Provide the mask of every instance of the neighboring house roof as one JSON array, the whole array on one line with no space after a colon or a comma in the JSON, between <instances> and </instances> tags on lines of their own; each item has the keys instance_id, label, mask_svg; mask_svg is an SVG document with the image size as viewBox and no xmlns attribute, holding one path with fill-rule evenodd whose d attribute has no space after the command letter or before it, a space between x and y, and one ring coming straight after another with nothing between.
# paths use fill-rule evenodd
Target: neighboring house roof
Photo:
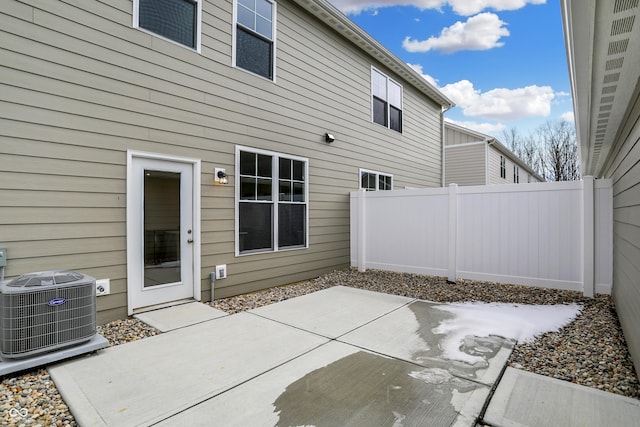
<instances>
[{"instance_id":1,"label":"neighboring house roof","mask_svg":"<svg viewBox=\"0 0 640 427\"><path fill-rule=\"evenodd\" d=\"M416 88L446 109L452 108L456 105L439 90L430 83L416 71L388 50L340 11L326 0L291 0L311 13L331 28L349 40L410 83Z\"/></svg>"},{"instance_id":2,"label":"neighboring house roof","mask_svg":"<svg viewBox=\"0 0 640 427\"><path fill-rule=\"evenodd\" d=\"M627 115L629 107L633 102L640 76L640 11L638 1L592 0L562 0L562 8L565 39L573 99L576 128L579 143L583 176L589 175L600 176L615 156L617 149L616 144L618 132Z\"/></svg>"},{"instance_id":3,"label":"neighboring house roof","mask_svg":"<svg viewBox=\"0 0 640 427\"><path fill-rule=\"evenodd\" d=\"M539 175L526 163L497 139L493 137L465 127L446 121L445 122L445 127L473 136L480 142L484 141L494 147L500 152L510 159L520 167L540 181L544 181L544 178ZM445 140L445 147L449 146Z\"/></svg>"}]
</instances>

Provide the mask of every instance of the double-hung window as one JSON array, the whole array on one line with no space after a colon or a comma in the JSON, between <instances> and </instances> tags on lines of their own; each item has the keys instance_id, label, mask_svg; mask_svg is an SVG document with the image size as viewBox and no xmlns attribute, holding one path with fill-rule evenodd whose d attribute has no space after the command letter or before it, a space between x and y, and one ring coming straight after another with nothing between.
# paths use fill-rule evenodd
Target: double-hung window
<instances>
[{"instance_id":1,"label":"double-hung window","mask_svg":"<svg viewBox=\"0 0 640 427\"><path fill-rule=\"evenodd\" d=\"M519 167L516 165L514 165L513 168L513 175L514 183L519 183Z\"/></svg>"},{"instance_id":2,"label":"double-hung window","mask_svg":"<svg viewBox=\"0 0 640 427\"><path fill-rule=\"evenodd\" d=\"M196 50L200 51L200 28L201 0L134 0L133 18L134 18L133 26L155 34L172 41Z\"/></svg>"},{"instance_id":3,"label":"double-hung window","mask_svg":"<svg viewBox=\"0 0 640 427\"><path fill-rule=\"evenodd\" d=\"M237 184L237 253L241 254L307 247L308 225L308 159L238 146L236 150L236 170L240 172Z\"/></svg>"},{"instance_id":4,"label":"double-hung window","mask_svg":"<svg viewBox=\"0 0 640 427\"><path fill-rule=\"evenodd\" d=\"M500 156L500 177L504 179L506 179L506 160L504 156Z\"/></svg>"},{"instance_id":5,"label":"double-hung window","mask_svg":"<svg viewBox=\"0 0 640 427\"><path fill-rule=\"evenodd\" d=\"M392 175L366 170L360 169L360 188L369 191L373 191L392 190L393 179Z\"/></svg>"},{"instance_id":6,"label":"double-hung window","mask_svg":"<svg viewBox=\"0 0 640 427\"><path fill-rule=\"evenodd\" d=\"M402 114L403 92L402 86L388 77L384 74L372 67L371 72L372 96L372 113L374 122L399 132L402 132Z\"/></svg>"},{"instance_id":7,"label":"double-hung window","mask_svg":"<svg viewBox=\"0 0 640 427\"><path fill-rule=\"evenodd\" d=\"M276 4L268 0L235 0L235 38L234 65L271 80L274 80L274 72L275 52L274 48L275 40L275 26Z\"/></svg>"}]
</instances>

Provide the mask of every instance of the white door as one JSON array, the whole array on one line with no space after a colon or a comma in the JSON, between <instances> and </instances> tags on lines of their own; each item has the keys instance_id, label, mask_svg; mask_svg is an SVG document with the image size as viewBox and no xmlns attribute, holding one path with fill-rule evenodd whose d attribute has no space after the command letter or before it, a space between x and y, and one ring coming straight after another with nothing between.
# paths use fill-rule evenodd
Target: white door
<instances>
[{"instance_id":1,"label":"white door","mask_svg":"<svg viewBox=\"0 0 640 427\"><path fill-rule=\"evenodd\" d=\"M135 309L197 296L194 279L199 275L195 274L194 251L196 236L194 213L194 163L179 161L163 158L153 158L130 155L128 168L127 222L128 294L130 315Z\"/></svg>"}]
</instances>

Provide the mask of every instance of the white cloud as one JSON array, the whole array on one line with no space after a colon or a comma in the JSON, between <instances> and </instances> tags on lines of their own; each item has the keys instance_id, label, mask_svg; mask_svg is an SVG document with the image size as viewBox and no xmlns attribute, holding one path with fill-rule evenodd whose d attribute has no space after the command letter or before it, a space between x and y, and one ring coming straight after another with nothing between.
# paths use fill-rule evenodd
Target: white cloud
<instances>
[{"instance_id":1,"label":"white cloud","mask_svg":"<svg viewBox=\"0 0 640 427\"><path fill-rule=\"evenodd\" d=\"M574 113L573 111L569 111L562 114L561 117L562 120L571 123L575 123Z\"/></svg>"},{"instance_id":2,"label":"white cloud","mask_svg":"<svg viewBox=\"0 0 640 427\"><path fill-rule=\"evenodd\" d=\"M349 14L357 14L364 10L386 7L399 6L411 6L416 7L422 10L427 9L433 9L440 10L447 6L451 7L456 14L463 16L471 16L486 10L504 11L505 10L516 10L524 7L528 4L544 4L547 0L333 0L332 3L343 12Z\"/></svg>"},{"instance_id":3,"label":"white cloud","mask_svg":"<svg viewBox=\"0 0 640 427\"><path fill-rule=\"evenodd\" d=\"M438 37L434 36L422 41L416 40L406 37L403 42L403 48L409 52L427 52L431 50L435 50L447 53L452 53L464 50L486 50L505 45L499 39L510 35L509 31L505 28L505 23L495 14L486 12L471 17L465 22L459 21L449 27L443 29Z\"/></svg>"},{"instance_id":4,"label":"white cloud","mask_svg":"<svg viewBox=\"0 0 640 427\"><path fill-rule=\"evenodd\" d=\"M501 123L483 123L468 121L463 121L453 120L446 117L445 121L470 129L477 131L486 135L498 135L502 133L506 128L505 124Z\"/></svg>"},{"instance_id":5,"label":"white cloud","mask_svg":"<svg viewBox=\"0 0 640 427\"><path fill-rule=\"evenodd\" d=\"M479 117L501 121L509 121L521 119L526 117L547 116L551 113L551 103L555 95L551 87L534 85L515 89L497 88L483 93L475 88L469 80L462 80L439 88L442 92L461 108L464 116Z\"/></svg>"},{"instance_id":6,"label":"white cloud","mask_svg":"<svg viewBox=\"0 0 640 427\"><path fill-rule=\"evenodd\" d=\"M448 3L457 14L465 16L470 16L485 10L490 9L498 11L511 10L517 10L522 8L529 4L542 4L546 3L546 0L449 0L445 2Z\"/></svg>"}]
</instances>

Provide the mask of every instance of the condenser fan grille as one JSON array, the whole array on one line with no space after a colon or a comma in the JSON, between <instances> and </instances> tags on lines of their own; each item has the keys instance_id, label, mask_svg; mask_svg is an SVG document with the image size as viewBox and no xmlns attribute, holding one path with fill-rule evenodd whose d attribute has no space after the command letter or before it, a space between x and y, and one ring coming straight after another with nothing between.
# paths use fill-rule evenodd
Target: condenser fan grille
<instances>
[{"instance_id":1,"label":"condenser fan grille","mask_svg":"<svg viewBox=\"0 0 640 427\"><path fill-rule=\"evenodd\" d=\"M87 280L68 286L52 286L48 288L15 293L0 293L0 321L1 325L0 353L5 357L23 357L64 347L90 339L96 334L95 286L93 281Z\"/></svg>"}]
</instances>

